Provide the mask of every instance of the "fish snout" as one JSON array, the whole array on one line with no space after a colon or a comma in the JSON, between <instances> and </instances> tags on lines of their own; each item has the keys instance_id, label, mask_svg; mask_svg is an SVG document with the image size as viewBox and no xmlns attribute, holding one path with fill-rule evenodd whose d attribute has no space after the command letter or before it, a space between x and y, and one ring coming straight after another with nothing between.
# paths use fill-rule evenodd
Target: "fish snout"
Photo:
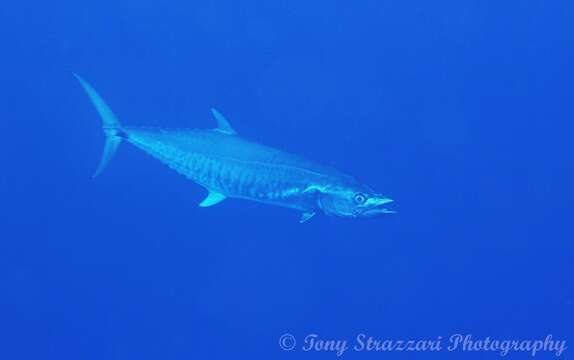
<instances>
[{"instance_id":1,"label":"fish snout","mask_svg":"<svg viewBox=\"0 0 574 360\"><path fill-rule=\"evenodd\" d=\"M394 201L392 199L382 195L378 195L368 199L365 204L366 211L365 209L364 215L370 216L380 214L396 213L397 212L383 206Z\"/></svg>"}]
</instances>

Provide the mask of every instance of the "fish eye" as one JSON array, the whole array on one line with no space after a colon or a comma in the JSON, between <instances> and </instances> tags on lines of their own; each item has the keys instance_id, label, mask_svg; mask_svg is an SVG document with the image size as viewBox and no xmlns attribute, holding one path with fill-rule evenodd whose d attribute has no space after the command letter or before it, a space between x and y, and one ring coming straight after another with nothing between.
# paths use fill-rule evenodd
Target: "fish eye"
<instances>
[{"instance_id":1,"label":"fish eye","mask_svg":"<svg viewBox=\"0 0 574 360\"><path fill-rule=\"evenodd\" d=\"M366 195L365 195L361 193L358 193L354 195L354 201L358 204L363 204L366 200Z\"/></svg>"}]
</instances>

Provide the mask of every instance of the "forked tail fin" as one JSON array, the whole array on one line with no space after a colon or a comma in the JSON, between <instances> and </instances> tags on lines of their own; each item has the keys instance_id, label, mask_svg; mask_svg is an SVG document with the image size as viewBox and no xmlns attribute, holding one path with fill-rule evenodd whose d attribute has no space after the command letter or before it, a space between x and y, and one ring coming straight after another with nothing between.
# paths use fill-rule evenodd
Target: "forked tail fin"
<instances>
[{"instance_id":1,"label":"forked tail fin","mask_svg":"<svg viewBox=\"0 0 574 360\"><path fill-rule=\"evenodd\" d=\"M102 120L102 125L106 138L103 153L98 167L93 176L96 177L105 169L115 153L122 139L121 134L122 133L120 124L116 117L108 106L91 85L76 74L74 75L88 95L94 105Z\"/></svg>"}]
</instances>

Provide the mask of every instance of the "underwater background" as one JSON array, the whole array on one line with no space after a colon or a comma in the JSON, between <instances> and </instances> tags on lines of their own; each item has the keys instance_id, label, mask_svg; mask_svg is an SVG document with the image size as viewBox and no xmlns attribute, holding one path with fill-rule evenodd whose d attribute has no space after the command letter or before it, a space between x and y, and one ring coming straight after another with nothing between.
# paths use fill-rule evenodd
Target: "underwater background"
<instances>
[{"instance_id":1,"label":"underwater background","mask_svg":"<svg viewBox=\"0 0 574 360\"><path fill-rule=\"evenodd\" d=\"M345 352L341 357L355 359L500 359L498 351L446 351L447 339L454 334L469 334L476 339L560 339L569 346L560 358L574 357L573 133L574 107L574 3L567 1L300 1L155 1L143 0L61 1L4 2L0 8L1 71L0 272L0 359L334 359L335 351L303 350L305 336L316 334L323 339L353 340L360 333L379 339L408 340L443 338L443 351ZM104 140L98 115L71 73L78 72L97 89L125 125L176 128L215 128L209 107L217 107L243 137L334 166L395 200L391 207L399 213L374 218L346 219L318 216L301 225L296 211L232 199L206 209L197 206L207 192L127 143L122 146L104 174L92 180ZM281 349L280 337L290 333L297 343L292 350ZM507 358L532 358L528 352L512 352ZM556 358L555 352L540 352L535 358Z\"/></svg>"}]
</instances>

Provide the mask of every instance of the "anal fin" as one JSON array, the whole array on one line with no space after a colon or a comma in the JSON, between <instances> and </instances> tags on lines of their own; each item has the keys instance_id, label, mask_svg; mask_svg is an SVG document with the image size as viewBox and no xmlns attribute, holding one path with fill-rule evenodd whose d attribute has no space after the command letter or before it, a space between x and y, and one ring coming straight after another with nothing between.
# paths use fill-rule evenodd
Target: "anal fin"
<instances>
[{"instance_id":1,"label":"anal fin","mask_svg":"<svg viewBox=\"0 0 574 360\"><path fill-rule=\"evenodd\" d=\"M209 207L217 204L222 201L226 199L226 196L220 193L213 191L209 191L209 193L207 197L198 205L201 207Z\"/></svg>"}]
</instances>

